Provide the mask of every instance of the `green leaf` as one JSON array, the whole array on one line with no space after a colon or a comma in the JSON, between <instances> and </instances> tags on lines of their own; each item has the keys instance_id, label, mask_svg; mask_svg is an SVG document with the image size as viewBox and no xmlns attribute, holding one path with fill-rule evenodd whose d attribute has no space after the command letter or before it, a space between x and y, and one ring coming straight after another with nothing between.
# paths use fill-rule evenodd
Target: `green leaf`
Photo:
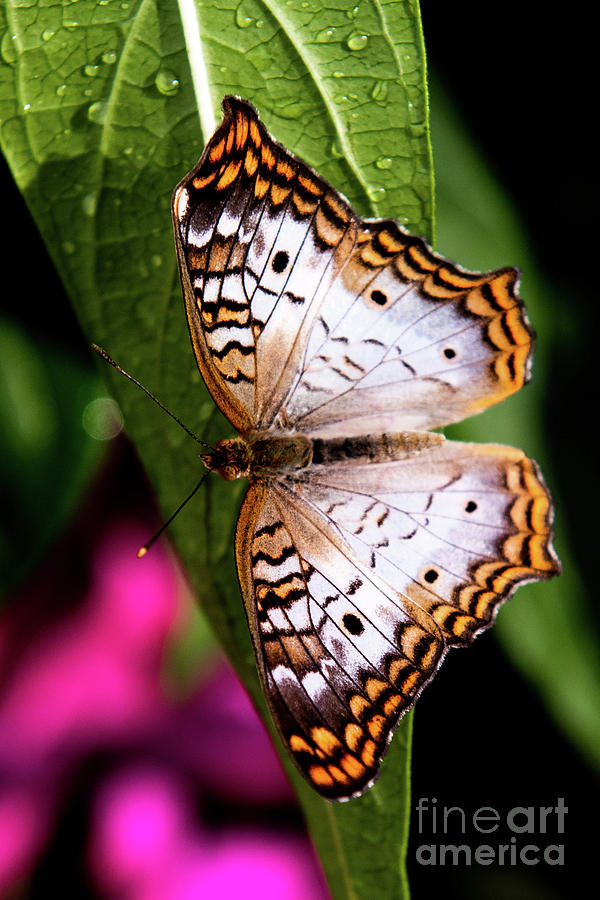
<instances>
[{"instance_id":1,"label":"green leaf","mask_svg":"<svg viewBox=\"0 0 600 900\"><path fill-rule=\"evenodd\" d=\"M412 230L431 236L432 187L422 40L417 0L330 0L326 7L312 0L238 0L207 2L152 0L107 0L47 5L29 0L5 0L0 77L0 140L16 180L40 228L90 341L100 343L204 439L214 441L229 431L203 387L190 350L177 273L169 209L172 188L193 165L220 114L220 100L225 93L236 93L254 102L272 133L345 193L361 214L396 217ZM379 783L362 798L343 805L328 805L291 772L335 898L405 897L408 891L404 870L409 814L408 776L411 720L408 716L392 743ZM234 569L232 538L241 491L212 477L171 529L210 622L259 707L264 710ZM111 371L105 373L123 409L127 426L166 513L175 508L201 475L197 446L138 391Z\"/></svg>"},{"instance_id":2,"label":"green leaf","mask_svg":"<svg viewBox=\"0 0 600 900\"><path fill-rule=\"evenodd\" d=\"M532 381L521 392L501 404L448 430L448 434L460 439L515 444L538 461L552 491L556 509L556 546L563 565L563 575L547 583L521 587L509 608L501 611L494 631L510 658L539 691L556 723L594 766L600 766L600 655L598 637L591 625L596 619L595 608L577 570L561 509L565 509L554 473L552 449L563 438L557 431L565 425L545 420L544 411L552 405L547 393L550 367L560 365L560 335L570 327L565 321L564 301L540 275L518 216L505 194L491 177L440 84L434 80L432 90L432 128L436 158L437 226L439 249L444 253L475 269L489 269L508 264L518 265L522 272L521 293L537 335Z\"/></svg>"}]
</instances>

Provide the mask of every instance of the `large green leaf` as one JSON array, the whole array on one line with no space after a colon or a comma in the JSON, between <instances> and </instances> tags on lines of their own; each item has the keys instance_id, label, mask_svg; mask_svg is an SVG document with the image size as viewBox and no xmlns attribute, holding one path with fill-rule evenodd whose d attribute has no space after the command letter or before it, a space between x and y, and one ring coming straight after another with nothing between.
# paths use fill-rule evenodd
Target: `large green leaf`
<instances>
[{"instance_id":1,"label":"large green leaf","mask_svg":"<svg viewBox=\"0 0 600 900\"><path fill-rule=\"evenodd\" d=\"M235 92L254 102L273 134L342 190L362 214L393 215L414 231L431 235L431 175L422 41L416 0L329 1L326 6L307 0L192 2L188 0L79 0L73 3L5 0L0 77L1 143L16 180L36 220L87 333L152 390L200 436L213 441L228 431L203 387L189 347L174 256L169 209L171 190L196 160L217 119L222 95ZM411 720L408 716L392 744L380 781L365 797L340 806L325 803L290 771L335 897L401 897L407 894L404 866L409 816L408 774ZM176 520L172 531L214 629L258 705L264 711L233 566L232 536L241 492L212 477L199 496ZM199 477L198 451L194 443L132 386L107 372L124 411L128 430L153 481L165 512L172 510Z\"/></svg>"}]
</instances>

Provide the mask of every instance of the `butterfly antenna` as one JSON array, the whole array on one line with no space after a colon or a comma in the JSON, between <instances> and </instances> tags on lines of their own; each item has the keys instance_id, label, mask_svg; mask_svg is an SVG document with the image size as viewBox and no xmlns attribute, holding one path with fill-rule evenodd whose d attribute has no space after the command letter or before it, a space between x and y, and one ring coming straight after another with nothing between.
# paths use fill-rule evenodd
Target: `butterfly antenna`
<instances>
[{"instance_id":1,"label":"butterfly antenna","mask_svg":"<svg viewBox=\"0 0 600 900\"><path fill-rule=\"evenodd\" d=\"M211 445L201 440L171 411L158 400L147 388L115 362L105 350L99 346L93 343L92 348L97 354L119 372L138 387L160 408L165 412L191 437L199 444L210 449L213 449Z\"/></svg>"},{"instance_id":2,"label":"butterfly antenna","mask_svg":"<svg viewBox=\"0 0 600 900\"><path fill-rule=\"evenodd\" d=\"M163 525L159 529L150 540L137 551L137 558L142 558L148 551L155 542L175 518L187 503L191 500L210 473L210 470L205 472L200 480L191 492L178 507L175 511Z\"/></svg>"}]
</instances>

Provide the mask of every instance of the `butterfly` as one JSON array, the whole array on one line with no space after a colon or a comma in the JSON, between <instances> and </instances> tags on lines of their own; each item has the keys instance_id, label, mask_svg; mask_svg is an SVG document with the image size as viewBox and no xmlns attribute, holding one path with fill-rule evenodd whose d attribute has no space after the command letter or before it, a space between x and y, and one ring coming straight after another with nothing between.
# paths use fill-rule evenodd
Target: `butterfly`
<instances>
[{"instance_id":1,"label":"butterfly","mask_svg":"<svg viewBox=\"0 0 600 900\"><path fill-rule=\"evenodd\" d=\"M250 479L236 527L235 554L240 585L262 685L280 735L305 779L324 797L338 801L358 796L374 782L395 726L439 668L448 649L466 645L493 623L498 608L520 584L557 575L560 564L552 547L552 502L537 464L516 448L449 441L434 430L482 410L517 391L529 379L533 334L518 294L518 271L507 267L485 274L466 271L443 258L392 220L361 220L342 195L270 136L251 103L229 95L223 102L223 118L194 169L178 184L173 196L174 233L188 324L197 364L213 399L239 436L220 440L202 462L227 480Z\"/></svg>"}]
</instances>

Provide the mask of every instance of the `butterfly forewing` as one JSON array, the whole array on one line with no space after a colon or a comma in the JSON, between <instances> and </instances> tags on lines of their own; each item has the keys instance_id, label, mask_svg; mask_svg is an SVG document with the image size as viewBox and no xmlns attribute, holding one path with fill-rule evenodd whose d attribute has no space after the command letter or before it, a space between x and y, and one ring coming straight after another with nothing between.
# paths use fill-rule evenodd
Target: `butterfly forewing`
<instances>
[{"instance_id":1,"label":"butterfly forewing","mask_svg":"<svg viewBox=\"0 0 600 900\"><path fill-rule=\"evenodd\" d=\"M316 789L331 800L355 797L373 782L395 725L439 666L448 647L465 644L493 622L498 607L522 582L546 578L560 571L551 543L552 503L536 464L512 447L447 443L429 430L480 411L518 390L529 377L533 335L518 293L518 270L507 268L485 274L469 272L444 259L393 221L362 221L338 192L268 135L251 104L229 96L223 102L224 117L194 170L176 188L173 203L175 236L189 328L198 366L218 406L245 440L245 461L260 447L260 463L243 470L251 480L235 533L237 567L260 676L276 725L299 768ZM232 449L203 457L227 478L244 467L225 465Z\"/></svg>"},{"instance_id":2,"label":"butterfly forewing","mask_svg":"<svg viewBox=\"0 0 600 900\"><path fill-rule=\"evenodd\" d=\"M528 376L532 334L517 293L518 273L512 268L484 274L467 272L432 252L422 240L409 234L393 221L375 222L359 220L343 197L270 137L251 106L235 98L225 98L223 123L210 141L197 167L177 187L174 202L175 231L190 329L198 362L219 405L237 428L269 427L282 407L305 433L336 434L342 427L348 435L405 428L426 429L456 421L497 402L520 388Z\"/></svg>"},{"instance_id":3,"label":"butterfly forewing","mask_svg":"<svg viewBox=\"0 0 600 900\"><path fill-rule=\"evenodd\" d=\"M357 229L356 220L347 203L268 135L252 108L244 102L228 97L224 103L224 120L206 148L198 166L176 188L173 204L175 232L189 327L199 367L221 410L239 430L271 425L296 373L311 325L322 300L353 245Z\"/></svg>"}]
</instances>

